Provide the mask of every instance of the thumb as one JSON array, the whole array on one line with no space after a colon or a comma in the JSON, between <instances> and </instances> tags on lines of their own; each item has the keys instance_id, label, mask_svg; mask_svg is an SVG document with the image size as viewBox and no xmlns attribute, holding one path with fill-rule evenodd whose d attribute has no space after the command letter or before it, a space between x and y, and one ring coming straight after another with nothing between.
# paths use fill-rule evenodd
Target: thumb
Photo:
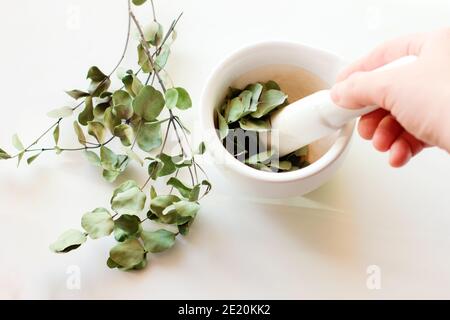
<instances>
[{"instance_id":1,"label":"thumb","mask_svg":"<svg viewBox=\"0 0 450 320\"><path fill-rule=\"evenodd\" d=\"M376 72L358 72L354 73L345 80L334 85L331 91L331 97L336 104L342 107L354 109L368 106L375 105L388 110L391 108L387 105L388 99L392 86L394 75L391 71L378 71Z\"/></svg>"}]
</instances>

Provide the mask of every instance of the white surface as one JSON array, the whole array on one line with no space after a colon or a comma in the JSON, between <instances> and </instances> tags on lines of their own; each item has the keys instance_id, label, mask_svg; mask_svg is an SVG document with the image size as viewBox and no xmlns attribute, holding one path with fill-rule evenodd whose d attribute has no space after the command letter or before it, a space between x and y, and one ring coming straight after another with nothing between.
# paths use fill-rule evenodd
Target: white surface
<instances>
[{"instance_id":1,"label":"white surface","mask_svg":"<svg viewBox=\"0 0 450 320\"><path fill-rule=\"evenodd\" d=\"M402 170L389 169L386 155L373 151L370 144L355 137L351 152L338 174L328 184L304 198L280 202L261 199L249 199L227 187L219 176L212 176L215 190L203 203L203 208L190 236L173 250L154 258L148 269L139 273L121 273L104 266L111 240L91 241L80 250L62 257L48 252L48 245L62 230L78 226L81 213L100 205L107 205L111 189L80 155L63 155L60 160L51 154L38 159L32 168L23 167L17 170L12 162L0 164L0 215L2 227L0 254L0 296L4 298L450 298L450 199L449 195L450 159L446 153L434 149L426 150ZM260 1L240 1L166 0L157 2L160 19L166 23L181 10L185 11L169 68L174 82L188 88L197 103L206 76L217 62L232 50L249 42L267 39L285 39L298 41L336 52L350 60L364 53L380 41L400 34L433 29L449 23L450 6L447 0L413 1ZM126 22L125 1L52 0L28 1L6 3L0 14L2 101L0 106L4 120L0 129L0 147L10 146L10 134L17 132L28 142L49 123L44 114L50 109L68 102L61 90L82 85L87 67L96 63L105 70L112 68L122 48ZM366 269L371 264L381 268L381 290L369 290L366 286ZM78 265L81 272L81 290L70 290L66 288L67 270L70 265ZM80 12L79 28L72 14ZM151 16L148 8L140 16ZM68 132L63 140L69 141Z\"/></svg>"}]
</instances>

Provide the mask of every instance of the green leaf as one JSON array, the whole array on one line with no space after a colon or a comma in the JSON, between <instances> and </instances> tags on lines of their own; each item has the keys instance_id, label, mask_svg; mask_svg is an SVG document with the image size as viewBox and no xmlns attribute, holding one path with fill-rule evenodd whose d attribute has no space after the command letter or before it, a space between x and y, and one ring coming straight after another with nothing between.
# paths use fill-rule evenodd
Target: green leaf
<instances>
[{"instance_id":1,"label":"green leaf","mask_svg":"<svg viewBox=\"0 0 450 320\"><path fill-rule=\"evenodd\" d=\"M86 138L82 128L80 126L77 121L74 121L73 125L75 133L76 133L79 143L85 146L86 146Z\"/></svg>"},{"instance_id":2,"label":"green leaf","mask_svg":"<svg viewBox=\"0 0 450 320\"><path fill-rule=\"evenodd\" d=\"M112 183L117 179L121 172L117 170L103 170L102 175L104 179L108 182Z\"/></svg>"},{"instance_id":3,"label":"green leaf","mask_svg":"<svg viewBox=\"0 0 450 320\"><path fill-rule=\"evenodd\" d=\"M123 268L127 269L131 269L141 264L146 259L145 255L145 251L140 242L136 239L129 239L124 242L120 243L113 247L110 251L110 259L116 264Z\"/></svg>"},{"instance_id":4,"label":"green leaf","mask_svg":"<svg viewBox=\"0 0 450 320\"><path fill-rule=\"evenodd\" d=\"M185 198L189 198L191 194L192 190L193 189L187 186L181 181L178 178L172 177L167 181L167 185L172 186L177 189L180 194Z\"/></svg>"},{"instance_id":5,"label":"green leaf","mask_svg":"<svg viewBox=\"0 0 450 320\"><path fill-rule=\"evenodd\" d=\"M0 148L0 160L4 160L12 158L11 157L7 152Z\"/></svg>"},{"instance_id":6,"label":"green leaf","mask_svg":"<svg viewBox=\"0 0 450 320\"><path fill-rule=\"evenodd\" d=\"M166 45L164 45L161 50L159 54L157 56L155 60L155 69L158 71L163 70L167 62L170 55L170 47Z\"/></svg>"},{"instance_id":7,"label":"green leaf","mask_svg":"<svg viewBox=\"0 0 450 320\"><path fill-rule=\"evenodd\" d=\"M153 199L157 197L157 193L154 187L155 186L151 186L150 191L150 198Z\"/></svg>"},{"instance_id":8,"label":"green leaf","mask_svg":"<svg viewBox=\"0 0 450 320\"><path fill-rule=\"evenodd\" d=\"M248 117L239 120L239 124L242 129L244 130L253 131L266 131L270 130L270 123L268 120L260 119L256 119Z\"/></svg>"},{"instance_id":9,"label":"green leaf","mask_svg":"<svg viewBox=\"0 0 450 320\"><path fill-rule=\"evenodd\" d=\"M176 105L177 108L181 110L185 110L191 108L192 106L192 101L188 93L184 88L178 87L174 89L176 89L178 93L178 97Z\"/></svg>"},{"instance_id":10,"label":"green leaf","mask_svg":"<svg viewBox=\"0 0 450 320\"><path fill-rule=\"evenodd\" d=\"M96 81L91 82L91 83L88 90L91 96L94 97L98 97L103 95L109 88L111 84L111 80L108 78L105 79L99 82L94 82Z\"/></svg>"},{"instance_id":11,"label":"green leaf","mask_svg":"<svg viewBox=\"0 0 450 320\"><path fill-rule=\"evenodd\" d=\"M229 132L229 128L227 122L223 116L217 111L218 122L219 130L219 136L220 140L221 140L225 139Z\"/></svg>"},{"instance_id":12,"label":"green leaf","mask_svg":"<svg viewBox=\"0 0 450 320\"><path fill-rule=\"evenodd\" d=\"M254 155L248 158L245 162L248 164L254 164L259 162L262 163L267 161L274 156L275 152L274 150L270 150L268 151L262 152Z\"/></svg>"},{"instance_id":13,"label":"green leaf","mask_svg":"<svg viewBox=\"0 0 450 320\"><path fill-rule=\"evenodd\" d=\"M144 39L152 45L154 46L158 46L161 42L163 35L163 28L161 24L156 21L153 21L144 28Z\"/></svg>"},{"instance_id":14,"label":"green leaf","mask_svg":"<svg viewBox=\"0 0 450 320\"><path fill-rule=\"evenodd\" d=\"M98 208L93 211L85 214L84 214L81 221L81 224L83 228L89 235L92 239L96 239L110 235L113 230L115 225L111 215L107 209L102 208Z\"/></svg>"},{"instance_id":15,"label":"green leaf","mask_svg":"<svg viewBox=\"0 0 450 320\"><path fill-rule=\"evenodd\" d=\"M90 68L87 75L87 79L89 79L96 82L100 82L107 78L107 74L106 76L98 67L94 66Z\"/></svg>"},{"instance_id":16,"label":"green leaf","mask_svg":"<svg viewBox=\"0 0 450 320\"><path fill-rule=\"evenodd\" d=\"M225 118L228 124L236 121L238 121L244 111L244 106L240 97L237 97L233 99L229 101L228 100L227 106L225 110Z\"/></svg>"},{"instance_id":17,"label":"green leaf","mask_svg":"<svg viewBox=\"0 0 450 320\"><path fill-rule=\"evenodd\" d=\"M175 243L176 234L166 230L162 229L152 232L148 231L144 231L141 233L141 237L144 243L144 247L146 251L153 253L159 253L171 248Z\"/></svg>"},{"instance_id":18,"label":"green leaf","mask_svg":"<svg viewBox=\"0 0 450 320\"><path fill-rule=\"evenodd\" d=\"M306 157L308 155L309 147L307 146L305 146L295 151L295 155L299 157Z\"/></svg>"},{"instance_id":19,"label":"green leaf","mask_svg":"<svg viewBox=\"0 0 450 320\"><path fill-rule=\"evenodd\" d=\"M83 244L86 240L86 235L82 232L77 230L71 229L62 234L54 243L50 245L50 250L51 250L57 253L66 253L72 250L76 249Z\"/></svg>"},{"instance_id":20,"label":"green leaf","mask_svg":"<svg viewBox=\"0 0 450 320\"><path fill-rule=\"evenodd\" d=\"M128 157L133 160L139 163L141 167L144 165L144 162L141 157L130 148L125 148L125 151Z\"/></svg>"},{"instance_id":21,"label":"green leaf","mask_svg":"<svg viewBox=\"0 0 450 320\"><path fill-rule=\"evenodd\" d=\"M281 105L285 102L287 98L286 94L278 90L272 89L265 91L261 94L261 98L260 102L257 107L257 111L251 113L251 116L255 118L260 118L273 110L277 107Z\"/></svg>"},{"instance_id":22,"label":"green leaf","mask_svg":"<svg viewBox=\"0 0 450 320\"><path fill-rule=\"evenodd\" d=\"M285 161L280 161L277 163L275 162L270 164L270 167L278 169L283 171L287 171L291 170L292 166L292 163L290 161L284 160Z\"/></svg>"},{"instance_id":23,"label":"green leaf","mask_svg":"<svg viewBox=\"0 0 450 320\"><path fill-rule=\"evenodd\" d=\"M241 92L238 98L241 99L242 104L243 108L242 112L239 117L240 118L252 112L248 110L250 110L252 99L253 94L252 92L248 90L245 90Z\"/></svg>"},{"instance_id":24,"label":"green leaf","mask_svg":"<svg viewBox=\"0 0 450 320\"><path fill-rule=\"evenodd\" d=\"M132 1L134 5L139 6L145 3L147 0L134 0Z\"/></svg>"},{"instance_id":25,"label":"green leaf","mask_svg":"<svg viewBox=\"0 0 450 320\"><path fill-rule=\"evenodd\" d=\"M89 96L89 93L83 91L77 90L73 90L69 91L66 91L67 94L74 99L77 100L81 98Z\"/></svg>"},{"instance_id":26,"label":"green leaf","mask_svg":"<svg viewBox=\"0 0 450 320\"><path fill-rule=\"evenodd\" d=\"M201 186L202 185L198 184L193 187L191 193L190 191L189 198L188 196L189 201L197 201L199 198Z\"/></svg>"},{"instance_id":27,"label":"green leaf","mask_svg":"<svg viewBox=\"0 0 450 320\"><path fill-rule=\"evenodd\" d=\"M127 120L133 117L134 113L134 111L131 105L114 105L112 111L113 115L119 119L123 119Z\"/></svg>"},{"instance_id":28,"label":"green leaf","mask_svg":"<svg viewBox=\"0 0 450 320\"><path fill-rule=\"evenodd\" d=\"M203 142L201 142L198 147L196 153L196 154L201 155L203 155L205 153L206 149L205 143Z\"/></svg>"},{"instance_id":29,"label":"green leaf","mask_svg":"<svg viewBox=\"0 0 450 320\"><path fill-rule=\"evenodd\" d=\"M254 83L256 84L251 84L246 87L245 90L249 90L252 94L251 103L249 107L245 112L253 112L257 110L257 107L259 99L263 89L263 85L259 83Z\"/></svg>"},{"instance_id":30,"label":"green leaf","mask_svg":"<svg viewBox=\"0 0 450 320\"><path fill-rule=\"evenodd\" d=\"M84 126L86 126L90 120L91 121L94 120L94 115L93 110L94 112L92 97L87 97L85 100L85 107L83 111L79 114L78 119L79 123Z\"/></svg>"},{"instance_id":31,"label":"green leaf","mask_svg":"<svg viewBox=\"0 0 450 320\"><path fill-rule=\"evenodd\" d=\"M171 88L167 90L165 94L166 107L169 109L174 109L172 108L176 107L178 99L178 94L179 96L177 89L173 88Z\"/></svg>"},{"instance_id":32,"label":"green leaf","mask_svg":"<svg viewBox=\"0 0 450 320\"><path fill-rule=\"evenodd\" d=\"M130 215L124 214L114 221L114 236L117 241L121 242L129 238L139 236L140 230L140 224L141 222L138 216L134 215Z\"/></svg>"},{"instance_id":33,"label":"green leaf","mask_svg":"<svg viewBox=\"0 0 450 320\"><path fill-rule=\"evenodd\" d=\"M60 127L59 122L58 124L55 128L53 132L53 136L55 143L55 145L58 145L60 136Z\"/></svg>"},{"instance_id":34,"label":"green leaf","mask_svg":"<svg viewBox=\"0 0 450 320\"><path fill-rule=\"evenodd\" d=\"M124 183L117 188L114 192L111 202L112 209L117 213L122 214L137 214L143 210L146 200L146 196L140 189L137 185L135 181L129 180Z\"/></svg>"},{"instance_id":35,"label":"green leaf","mask_svg":"<svg viewBox=\"0 0 450 320\"><path fill-rule=\"evenodd\" d=\"M198 212L200 208L200 206L198 203L189 201L182 200L173 204L179 216L183 218L195 218L195 217ZM184 221L184 222L180 224L183 224L187 221Z\"/></svg>"},{"instance_id":36,"label":"green leaf","mask_svg":"<svg viewBox=\"0 0 450 320\"><path fill-rule=\"evenodd\" d=\"M162 110L165 104L164 98L161 92L157 91L156 89L151 86L146 86L141 89L139 93L136 97L133 102L133 107L136 114L140 116L147 121L153 121L158 117Z\"/></svg>"},{"instance_id":37,"label":"green leaf","mask_svg":"<svg viewBox=\"0 0 450 320\"><path fill-rule=\"evenodd\" d=\"M96 99L97 103L95 106L93 111L94 117L98 118L102 118L104 115L106 109L111 106L112 100L112 96L106 96L106 97ZM102 95L107 93L106 92L102 94ZM110 94L109 91L108 94Z\"/></svg>"},{"instance_id":38,"label":"green leaf","mask_svg":"<svg viewBox=\"0 0 450 320\"><path fill-rule=\"evenodd\" d=\"M112 134L114 134L114 131L115 127L121 124L121 120L113 114L112 109L112 107L109 107L105 110L104 115L104 123L105 125Z\"/></svg>"},{"instance_id":39,"label":"green leaf","mask_svg":"<svg viewBox=\"0 0 450 320\"><path fill-rule=\"evenodd\" d=\"M143 73L149 73L153 71L152 65L151 64L149 60L147 55L146 50L142 44L139 44L137 48L138 52L138 63L141 68Z\"/></svg>"},{"instance_id":40,"label":"green leaf","mask_svg":"<svg viewBox=\"0 0 450 320\"><path fill-rule=\"evenodd\" d=\"M61 108L55 109L47 113L47 116L51 118L63 118L70 117L73 113L73 108L67 106Z\"/></svg>"},{"instance_id":41,"label":"green leaf","mask_svg":"<svg viewBox=\"0 0 450 320\"><path fill-rule=\"evenodd\" d=\"M264 89L265 91L270 90L281 90L279 84L272 80L270 80L264 84Z\"/></svg>"},{"instance_id":42,"label":"green leaf","mask_svg":"<svg viewBox=\"0 0 450 320\"><path fill-rule=\"evenodd\" d=\"M148 173L151 179L156 180L158 177L160 172L163 167L163 164L160 159L155 159L149 163L148 169Z\"/></svg>"},{"instance_id":43,"label":"green leaf","mask_svg":"<svg viewBox=\"0 0 450 320\"><path fill-rule=\"evenodd\" d=\"M33 164L31 163L36 160L41 154L41 152L38 153L32 156L27 159L27 164L29 165Z\"/></svg>"},{"instance_id":44,"label":"green leaf","mask_svg":"<svg viewBox=\"0 0 450 320\"><path fill-rule=\"evenodd\" d=\"M189 233L190 229L191 226L194 220L195 219L190 219L187 223L180 225L178 225L178 229L180 234L183 236L185 236Z\"/></svg>"},{"instance_id":45,"label":"green leaf","mask_svg":"<svg viewBox=\"0 0 450 320\"><path fill-rule=\"evenodd\" d=\"M98 143L103 144L105 140L106 130L104 126L101 122L95 121L89 121L88 124L88 132L91 136L95 137L98 142Z\"/></svg>"},{"instance_id":46,"label":"green leaf","mask_svg":"<svg viewBox=\"0 0 450 320\"><path fill-rule=\"evenodd\" d=\"M159 122L148 122L143 124L142 124L137 137L137 143L140 148L144 151L149 152L161 146L162 142L161 125Z\"/></svg>"},{"instance_id":47,"label":"green leaf","mask_svg":"<svg viewBox=\"0 0 450 320\"><path fill-rule=\"evenodd\" d=\"M122 125L117 126L114 131L114 135L120 138L123 145L126 146L131 146L132 142L134 139L134 134L133 130L129 125L125 124L120 124Z\"/></svg>"},{"instance_id":48,"label":"green leaf","mask_svg":"<svg viewBox=\"0 0 450 320\"><path fill-rule=\"evenodd\" d=\"M129 93L123 90L119 90L115 92L114 92L112 96L113 106L120 105L130 106L132 101L132 99Z\"/></svg>"},{"instance_id":49,"label":"green leaf","mask_svg":"<svg viewBox=\"0 0 450 320\"><path fill-rule=\"evenodd\" d=\"M132 75L128 75L123 78L122 81L123 82L128 93L133 97L137 96L140 91L143 87L143 85L139 79L133 74Z\"/></svg>"},{"instance_id":50,"label":"green leaf","mask_svg":"<svg viewBox=\"0 0 450 320\"><path fill-rule=\"evenodd\" d=\"M177 202L180 201L180 198L174 195L161 195L163 196L158 196L151 200L150 207L152 211L153 212L159 216L163 216L163 211L168 207Z\"/></svg>"},{"instance_id":51,"label":"green leaf","mask_svg":"<svg viewBox=\"0 0 450 320\"><path fill-rule=\"evenodd\" d=\"M17 167L19 167L25 153L23 150L22 153L21 151L18 155L18 158Z\"/></svg>"},{"instance_id":52,"label":"green leaf","mask_svg":"<svg viewBox=\"0 0 450 320\"><path fill-rule=\"evenodd\" d=\"M116 171L118 164L119 160L117 155L110 149L104 146L103 145L100 149L100 153L101 165L105 170L112 171Z\"/></svg>"},{"instance_id":53,"label":"green leaf","mask_svg":"<svg viewBox=\"0 0 450 320\"><path fill-rule=\"evenodd\" d=\"M15 148L19 151L23 151L25 148L22 143L20 139L17 134L14 134L12 138L12 143Z\"/></svg>"},{"instance_id":54,"label":"green leaf","mask_svg":"<svg viewBox=\"0 0 450 320\"><path fill-rule=\"evenodd\" d=\"M171 174L175 172L177 168L176 167L175 163L173 161L172 157L166 154L163 153L158 157L163 164L163 166L161 169L158 173L159 178L160 177L163 177Z\"/></svg>"},{"instance_id":55,"label":"green leaf","mask_svg":"<svg viewBox=\"0 0 450 320\"><path fill-rule=\"evenodd\" d=\"M86 150L85 153L86 157L90 163L96 166L100 167L101 165L101 161L99 157L95 152Z\"/></svg>"}]
</instances>

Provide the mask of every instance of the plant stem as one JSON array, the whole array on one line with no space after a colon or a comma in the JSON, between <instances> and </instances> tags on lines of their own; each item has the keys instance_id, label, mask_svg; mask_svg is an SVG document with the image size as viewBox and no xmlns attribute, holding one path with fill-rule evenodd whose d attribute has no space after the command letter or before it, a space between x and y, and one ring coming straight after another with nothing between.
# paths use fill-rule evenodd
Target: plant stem
<instances>
[{"instance_id":1,"label":"plant stem","mask_svg":"<svg viewBox=\"0 0 450 320\"><path fill-rule=\"evenodd\" d=\"M92 146L88 146L76 148L59 148L60 151L80 151L93 149L97 149L108 144L116 138L115 135L105 142L101 144L95 144ZM49 151L53 151L57 150L58 147L54 146L56 147L48 148L42 148L30 149L22 152L38 152L38 151L42 152Z\"/></svg>"}]
</instances>

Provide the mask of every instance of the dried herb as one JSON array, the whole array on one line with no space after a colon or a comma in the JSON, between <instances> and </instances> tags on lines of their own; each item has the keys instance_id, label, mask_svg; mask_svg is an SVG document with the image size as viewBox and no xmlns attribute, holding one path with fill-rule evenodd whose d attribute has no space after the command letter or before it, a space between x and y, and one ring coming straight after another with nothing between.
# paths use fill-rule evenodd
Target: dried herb
<instances>
[{"instance_id":1,"label":"dried herb","mask_svg":"<svg viewBox=\"0 0 450 320\"><path fill-rule=\"evenodd\" d=\"M216 113L216 118L217 132L225 147L235 158L252 167L259 170L271 172L284 172L297 170L305 167L310 164L307 160L308 152L308 146L304 147L283 157L279 158L276 151L267 147L270 143L270 139L276 139L276 135L272 135L270 120L271 114L287 105L287 95L281 90L279 85L274 81L269 81L265 83L256 83L248 85L244 89L230 88L222 105Z\"/></svg>"}]
</instances>

